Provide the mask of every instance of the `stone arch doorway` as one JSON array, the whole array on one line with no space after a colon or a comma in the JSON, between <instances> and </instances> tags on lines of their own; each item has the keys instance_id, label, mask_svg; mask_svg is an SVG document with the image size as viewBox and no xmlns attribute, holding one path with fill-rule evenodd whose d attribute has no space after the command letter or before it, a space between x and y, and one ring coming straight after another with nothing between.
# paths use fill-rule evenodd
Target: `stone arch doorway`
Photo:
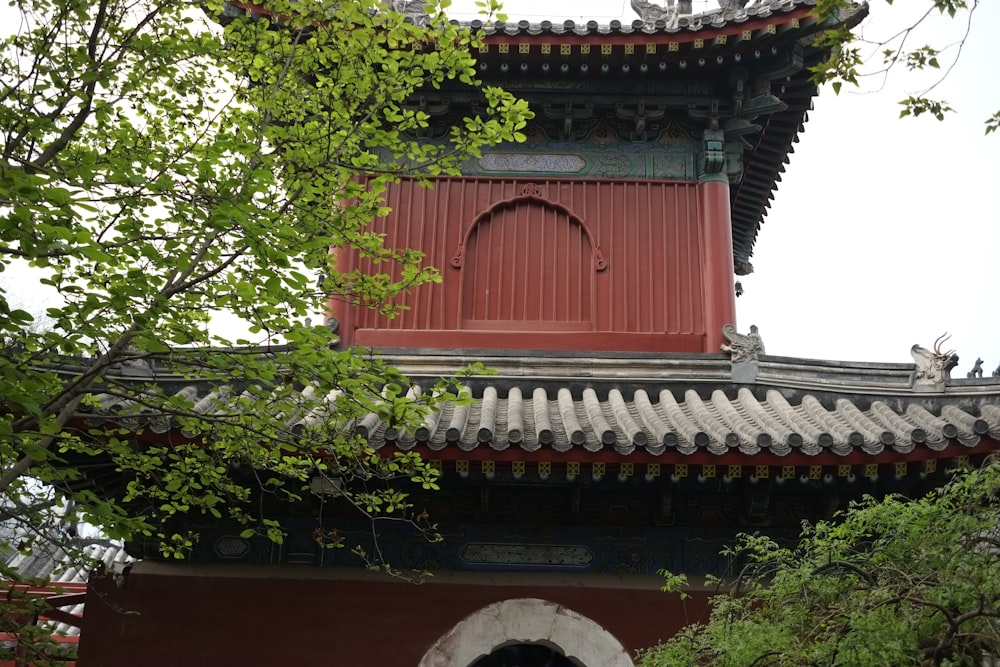
<instances>
[{"instance_id":1,"label":"stone arch doorway","mask_svg":"<svg viewBox=\"0 0 1000 667\"><path fill-rule=\"evenodd\" d=\"M577 667L635 667L627 651L613 635L592 620L553 602L532 598L521 598L491 604L465 618L444 635L425 654L417 667L480 667L480 660L487 659L483 666L492 667L489 658L502 655L501 651L512 646L525 647L534 645L550 648L548 657L553 659L555 667L564 667L568 664Z\"/></svg>"}]
</instances>

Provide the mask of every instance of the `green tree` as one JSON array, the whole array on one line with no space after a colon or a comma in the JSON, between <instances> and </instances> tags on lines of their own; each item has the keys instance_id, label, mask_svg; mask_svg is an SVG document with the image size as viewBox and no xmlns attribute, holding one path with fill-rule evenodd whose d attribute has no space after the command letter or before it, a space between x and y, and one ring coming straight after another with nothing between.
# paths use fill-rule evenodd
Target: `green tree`
<instances>
[{"instance_id":1,"label":"green tree","mask_svg":"<svg viewBox=\"0 0 1000 667\"><path fill-rule=\"evenodd\" d=\"M445 20L441 0L417 23L375 1L276 0L251 10L212 1L195 5L159 0L17 0L20 24L0 45L0 271L31 265L62 298L46 311L47 327L32 328L32 314L14 306L0 286L0 507L7 522L17 522L18 548L27 549L81 520L114 537L147 536L180 557L190 548L192 536L170 532L170 518L191 513L239 521L280 541L280 528L247 501L263 494L300 495L318 477L365 513L414 522L405 487L390 483L403 477L433 488L435 473L415 456L377 457L354 432L357 419L371 411L404 428L454 381L418 397L405 378L370 355L337 348L335 332L306 321L329 297L393 312L393 296L439 278L415 250L386 247L365 225L386 211L381 197L387 185L402 175L424 179L457 171L460 163L496 142L516 140L530 112L522 101L476 82L473 56L479 37ZM481 96L481 115L466 118L439 142L418 139L431 120L413 99L415 90L462 84ZM108 461L128 484L111 498L88 487L76 462ZM167 446L140 442L127 420L169 420L186 434L186 444ZM165 380L198 382L216 390L212 410L197 408L191 395L128 379L154 373ZM340 272L331 262L331 247L377 258L385 270L376 276ZM208 317L217 310L250 322L251 336L236 342L209 332ZM122 417L102 425L79 419L81 414L114 404ZM257 471L253 486L232 478L234 464Z\"/></svg>"},{"instance_id":2,"label":"green tree","mask_svg":"<svg viewBox=\"0 0 1000 667\"><path fill-rule=\"evenodd\" d=\"M850 508L835 520L805 527L799 545L788 549L762 536L746 535L728 552L741 569L729 588L713 597L710 618L687 628L670 640L642 655L642 667L688 665L747 666L751 665L808 666L980 666L1000 655L1000 516L996 500L1000 485L1000 464L994 463L959 477L927 497L913 500L893 495L882 500L868 499ZM684 582L671 576L672 587Z\"/></svg>"},{"instance_id":3,"label":"green tree","mask_svg":"<svg viewBox=\"0 0 1000 667\"><path fill-rule=\"evenodd\" d=\"M980 0L924 0L919 3L921 10L912 21L886 35L870 35L856 30L856 22L849 18L858 15L859 6L849 0L818 0L815 11L821 19L847 18L836 27L823 33L818 41L829 47L829 58L814 68L815 79L821 83L830 82L835 92L839 93L844 83L859 87L863 78L883 79L892 69L902 68L909 71L940 72L928 85L900 100L900 117L928 115L942 121L955 110L947 100L937 97L936 90L960 59L963 47L973 25L975 12ZM938 18L960 22L963 28L957 39L942 38L934 23ZM985 134L1000 130L1000 109L985 120ZM934 36L934 41L922 42L928 33ZM894 0L885 0L886 5L892 5Z\"/></svg>"}]
</instances>

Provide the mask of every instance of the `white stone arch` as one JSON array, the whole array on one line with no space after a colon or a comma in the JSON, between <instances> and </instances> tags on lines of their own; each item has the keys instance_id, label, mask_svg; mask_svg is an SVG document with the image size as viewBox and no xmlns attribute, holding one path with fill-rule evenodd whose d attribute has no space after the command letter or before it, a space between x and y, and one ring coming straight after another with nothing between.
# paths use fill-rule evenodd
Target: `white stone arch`
<instances>
[{"instance_id":1,"label":"white stone arch","mask_svg":"<svg viewBox=\"0 0 1000 667\"><path fill-rule=\"evenodd\" d=\"M627 651L613 635L592 620L553 602L532 598L521 598L494 603L466 617L438 640L424 655L417 667L469 667L477 660L504 646L521 643L546 645L555 648L582 667L635 667Z\"/></svg>"}]
</instances>

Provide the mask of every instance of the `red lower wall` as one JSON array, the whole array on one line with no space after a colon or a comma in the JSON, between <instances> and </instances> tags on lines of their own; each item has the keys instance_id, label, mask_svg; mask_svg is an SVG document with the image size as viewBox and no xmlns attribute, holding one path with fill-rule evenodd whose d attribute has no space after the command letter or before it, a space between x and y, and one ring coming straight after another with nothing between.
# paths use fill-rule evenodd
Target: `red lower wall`
<instances>
[{"instance_id":1,"label":"red lower wall","mask_svg":"<svg viewBox=\"0 0 1000 667\"><path fill-rule=\"evenodd\" d=\"M341 580L309 578L178 576L132 572L121 589L107 576L91 581L78 664L82 667L226 666L309 665L364 667L415 667L432 644L466 616L494 602L523 597L541 598L563 605L603 626L631 650L647 647L679 630L686 616L676 597L659 591L546 585L473 585L449 583L414 584L402 582ZM687 614L694 620L704 609L705 595L687 601Z\"/></svg>"}]
</instances>

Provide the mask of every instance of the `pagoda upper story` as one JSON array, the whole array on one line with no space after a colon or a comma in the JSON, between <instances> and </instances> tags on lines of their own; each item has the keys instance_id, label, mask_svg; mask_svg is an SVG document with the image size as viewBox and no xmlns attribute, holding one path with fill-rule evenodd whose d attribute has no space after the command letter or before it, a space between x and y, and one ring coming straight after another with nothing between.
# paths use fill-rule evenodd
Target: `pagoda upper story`
<instances>
[{"instance_id":1,"label":"pagoda upper story","mask_svg":"<svg viewBox=\"0 0 1000 667\"><path fill-rule=\"evenodd\" d=\"M437 179L431 190L406 180L392 187L386 199L393 212L373 225L391 247L420 249L443 276L440 284L419 287L403 299L404 313L390 320L371 310L330 302L344 343L374 347L717 352L723 324L735 322L734 275L753 271L749 260L760 225L816 91L808 69L823 57L814 37L824 28L813 13L814 0L762 0L748 7L721 9L695 15L635 3L644 17L631 23L473 23L487 34L477 60L480 78L526 99L535 113L524 143L499 146L465 165L462 177ZM427 91L412 102L433 118L424 139L434 142L463 117L477 110L481 92L458 86ZM383 270L345 252L338 258L342 269ZM862 4L844 21L856 20L868 9Z\"/></svg>"}]
</instances>

